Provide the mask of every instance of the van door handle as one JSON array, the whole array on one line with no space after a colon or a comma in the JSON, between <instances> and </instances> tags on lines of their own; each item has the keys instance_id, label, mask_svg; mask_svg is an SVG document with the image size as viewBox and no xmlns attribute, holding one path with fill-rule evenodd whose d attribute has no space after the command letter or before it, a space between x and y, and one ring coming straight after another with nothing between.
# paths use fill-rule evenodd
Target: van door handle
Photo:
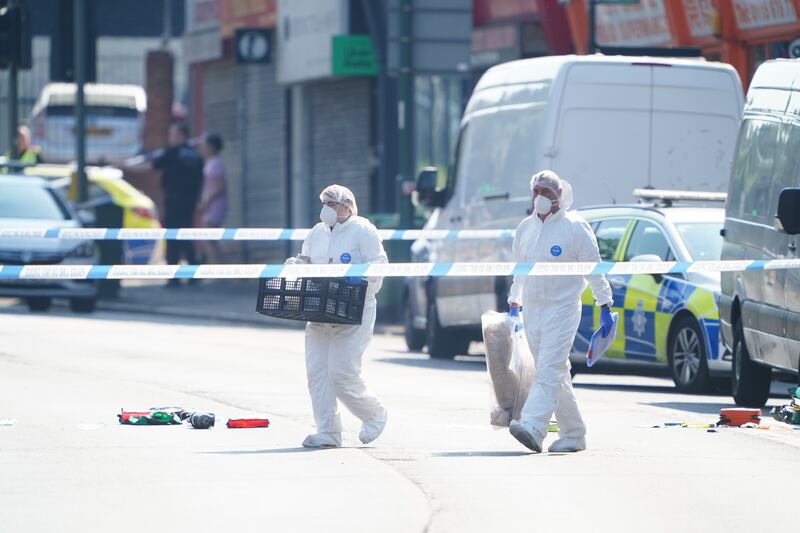
<instances>
[{"instance_id":1,"label":"van door handle","mask_svg":"<svg viewBox=\"0 0 800 533\"><path fill-rule=\"evenodd\" d=\"M622 288L625 286L625 282L624 278L617 276L612 276L608 278L608 280L610 285L615 288Z\"/></svg>"}]
</instances>

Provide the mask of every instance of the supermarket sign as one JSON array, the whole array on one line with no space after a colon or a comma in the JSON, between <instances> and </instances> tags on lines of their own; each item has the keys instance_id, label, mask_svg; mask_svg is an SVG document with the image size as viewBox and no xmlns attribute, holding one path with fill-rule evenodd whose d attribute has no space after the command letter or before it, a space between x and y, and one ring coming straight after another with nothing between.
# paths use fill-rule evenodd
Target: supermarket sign
<instances>
[{"instance_id":1,"label":"supermarket sign","mask_svg":"<svg viewBox=\"0 0 800 533\"><path fill-rule=\"evenodd\" d=\"M664 0L642 0L636 4L628 5L611 5L599 3L597 9L597 41L600 45L609 46L647 46L662 45L671 43L672 37L665 13Z\"/></svg>"},{"instance_id":2,"label":"supermarket sign","mask_svg":"<svg viewBox=\"0 0 800 533\"><path fill-rule=\"evenodd\" d=\"M793 0L733 0L733 6L737 27L744 30L761 28L770 26L797 22L798 19Z\"/></svg>"}]
</instances>

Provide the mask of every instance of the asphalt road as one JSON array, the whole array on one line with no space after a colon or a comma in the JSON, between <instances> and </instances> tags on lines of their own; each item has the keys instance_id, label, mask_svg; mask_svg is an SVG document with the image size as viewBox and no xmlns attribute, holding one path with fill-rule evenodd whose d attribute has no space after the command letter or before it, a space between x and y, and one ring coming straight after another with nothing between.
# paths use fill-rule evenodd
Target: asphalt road
<instances>
[{"instance_id":1,"label":"asphalt road","mask_svg":"<svg viewBox=\"0 0 800 533\"><path fill-rule=\"evenodd\" d=\"M489 391L485 366L480 356L442 362L407 353L401 336L386 334L375 337L364 365L365 377L391 412L386 433L369 447L357 443L358 421L345 414L345 448L310 452L299 445L313 427L305 384L302 331L101 312L83 318L60 310L37 315L18 307L0 309L0 532L348 531L448 532L517 531L776 531L797 527L794 501L800 472L800 432L783 427L766 430L748 429L650 428L666 422L714 423L720 408L732 405L729 396L691 396L676 393L667 378L581 373L575 377L576 392L589 428L589 450L576 454L529 454L505 431L495 431L487 424ZM169 405L215 412L218 427L205 431L181 427L120 427L115 416L121 408L134 410ZM226 418L265 416L272 421L268 429L226 429ZM770 405L785 401L776 395Z\"/></svg>"}]
</instances>

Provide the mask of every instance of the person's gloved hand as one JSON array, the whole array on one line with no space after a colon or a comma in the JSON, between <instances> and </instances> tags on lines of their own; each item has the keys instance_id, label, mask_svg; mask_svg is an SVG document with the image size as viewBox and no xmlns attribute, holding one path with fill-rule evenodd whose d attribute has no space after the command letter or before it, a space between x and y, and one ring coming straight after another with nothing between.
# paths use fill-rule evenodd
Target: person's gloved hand
<instances>
[{"instance_id":1,"label":"person's gloved hand","mask_svg":"<svg viewBox=\"0 0 800 533\"><path fill-rule=\"evenodd\" d=\"M350 285L358 285L362 282L363 278L362 276L347 276L349 277L345 277L345 282Z\"/></svg>"},{"instance_id":2,"label":"person's gloved hand","mask_svg":"<svg viewBox=\"0 0 800 533\"><path fill-rule=\"evenodd\" d=\"M613 320L609 306L602 306L600 313L601 337L606 338L611 331L613 326Z\"/></svg>"},{"instance_id":3,"label":"person's gloved hand","mask_svg":"<svg viewBox=\"0 0 800 533\"><path fill-rule=\"evenodd\" d=\"M290 257L285 260L284 265L291 265L298 264L299 261L298 261L296 257Z\"/></svg>"}]
</instances>

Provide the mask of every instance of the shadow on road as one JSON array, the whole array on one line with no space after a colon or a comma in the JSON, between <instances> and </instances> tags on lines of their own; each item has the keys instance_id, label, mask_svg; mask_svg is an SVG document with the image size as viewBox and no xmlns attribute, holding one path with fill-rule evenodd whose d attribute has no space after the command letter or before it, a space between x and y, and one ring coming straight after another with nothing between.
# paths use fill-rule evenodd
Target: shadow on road
<instances>
[{"instance_id":1,"label":"shadow on road","mask_svg":"<svg viewBox=\"0 0 800 533\"><path fill-rule=\"evenodd\" d=\"M316 448L297 447L293 448L281 448L273 449L251 450L236 450L226 451L204 452L198 452L202 454L221 455L241 455L264 454L286 454L311 452L329 449L335 449L333 448Z\"/></svg>"},{"instance_id":2,"label":"shadow on road","mask_svg":"<svg viewBox=\"0 0 800 533\"><path fill-rule=\"evenodd\" d=\"M718 415L720 410L721 409L730 408L734 405L732 401L729 403L705 403L683 402L641 402L640 405L644 405L690 412L699 414Z\"/></svg>"},{"instance_id":3,"label":"shadow on road","mask_svg":"<svg viewBox=\"0 0 800 533\"><path fill-rule=\"evenodd\" d=\"M411 356L407 357L387 357L375 359L376 361L384 363L423 368L443 370L468 371L486 371L485 359L481 358L475 358L468 356L454 360L440 359L432 359L423 354L415 357Z\"/></svg>"},{"instance_id":4,"label":"shadow on road","mask_svg":"<svg viewBox=\"0 0 800 533\"><path fill-rule=\"evenodd\" d=\"M432 454L433 457L512 457L533 455L532 452L518 451L466 451L462 452L441 452Z\"/></svg>"},{"instance_id":5,"label":"shadow on road","mask_svg":"<svg viewBox=\"0 0 800 533\"><path fill-rule=\"evenodd\" d=\"M573 383L573 387L577 389L585 389L605 391L634 392L661 394L681 394L671 384L659 385L615 384L585 383Z\"/></svg>"}]
</instances>

